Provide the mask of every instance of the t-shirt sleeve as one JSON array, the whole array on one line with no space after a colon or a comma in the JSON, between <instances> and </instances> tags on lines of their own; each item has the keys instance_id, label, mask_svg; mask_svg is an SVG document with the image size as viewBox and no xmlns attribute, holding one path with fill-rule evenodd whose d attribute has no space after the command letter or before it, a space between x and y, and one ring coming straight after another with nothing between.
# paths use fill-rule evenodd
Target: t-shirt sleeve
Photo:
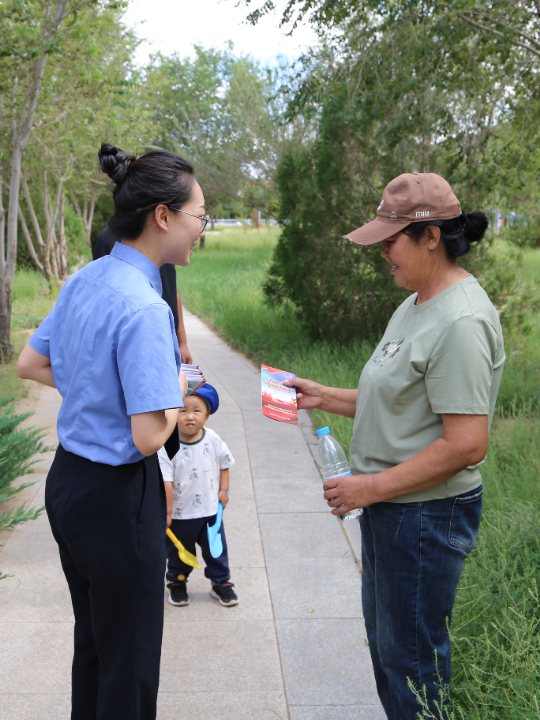
<instances>
[{"instance_id":1,"label":"t-shirt sleeve","mask_svg":"<svg viewBox=\"0 0 540 720\"><path fill-rule=\"evenodd\" d=\"M425 379L428 396L433 412L438 413L481 415L488 415L490 408L490 394L493 375L493 367L498 341L497 335L493 327L484 319L472 316L466 316L455 321L445 333L437 345L429 361Z\"/></svg>"},{"instance_id":2,"label":"t-shirt sleeve","mask_svg":"<svg viewBox=\"0 0 540 720\"><path fill-rule=\"evenodd\" d=\"M184 407L178 378L179 364L179 354L173 340L174 329L169 308L165 303L157 303L146 306L134 314L133 318L121 329L117 351L117 364L126 404L127 414L131 415L165 409Z\"/></svg>"},{"instance_id":3,"label":"t-shirt sleeve","mask_svg":"<svg viewBox=\"0 0 540 720\"><path fill-rule=\"evenodd\" d=\"M228 447L224 441L218 438L218 457L220 470L227 469L233 465L235 461Z\"/></svg>"},{"instance_id":4,"label":"t-shirt sleeve","mask_svg":"<svg viewBox=\"0 0 540 720\"><path fill-rule=\"evenodd\" d=\"M167 453L164 447L158 451L158 458L164 482L174 482L174 466L173 461L169 458Z\"/></svg>"}]
</instances>

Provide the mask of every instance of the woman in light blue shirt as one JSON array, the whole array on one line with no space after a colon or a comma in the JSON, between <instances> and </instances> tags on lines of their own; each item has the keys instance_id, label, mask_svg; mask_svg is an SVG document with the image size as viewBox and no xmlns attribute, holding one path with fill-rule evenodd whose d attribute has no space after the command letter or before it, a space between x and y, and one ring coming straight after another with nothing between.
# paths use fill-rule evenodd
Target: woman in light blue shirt
<instances>
[{"instance_id":1,"label":"woman in light blue shirt","mask_svg":"<svg viewBox=\"0 0 540 720\"><path fill-rule=\"evenodd\" d=\"M166 509L164 491L156 453L176 430L178 413L187 390L171 310L163 300L159 267L166 262L187 267L193 249L206 224L203 194L187 161L167 151L153 151L136 158L109 144L103 144L98 154L102 169L114 180L115 212L108 225L121 240L109 255L89 264L67 280L53 309L24 348L17 365L18 376L58 388L63 400L58 419L59 446L47 479L46 507L72 598L75 621L72 679L72 720L151 720L155 719L163 620Z\"/></svg>"}]
</instances>

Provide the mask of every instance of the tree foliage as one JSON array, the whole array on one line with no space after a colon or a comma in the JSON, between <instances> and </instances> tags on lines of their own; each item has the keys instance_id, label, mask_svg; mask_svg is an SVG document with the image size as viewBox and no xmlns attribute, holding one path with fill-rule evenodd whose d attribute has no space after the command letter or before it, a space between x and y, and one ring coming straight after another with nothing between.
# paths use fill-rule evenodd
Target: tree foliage
<instances>
[{"instance_id":1,"label":"tree foliage","mask_svg":"<svg viewBox=\"0 0 540 720\"><path fill-rule=\"evenodd\" d=\"M300 153L289 153L279 173L284 229L265 290L270 300L292 299L313 334L342 340L379 335L403 294L389 283L387 266L375 257L375 250L349 248L341 238L344 233L372 219L386 183L404 171L437 172L448 179L466 210L491 209L513 201L513 209L529 207L529 224L538 194L538 165L533 162L538 152L526 154L524 145L536 146L538 128L529 121L538 114L537 75L531 71L531 54L514 42L517 29L511 37L481 30L461 18L467 3L446 4L398 1L381 3L361 2L290 3L284 19L295 9L304 14L310 10L322 44L308 51L297 64L296 73L284 90L288 98L287 117L307 116L316 124L315 140ZM490 285L495 303L509 319L523 317L524 297L519 291L519 274L496 267L497 259L485 248L478 261L468 260ZM302 201L294 203L295 192Z\"/></svg>"},{"instance_id":2,"label":"tree foliage","mask_svg":"<svg viewBox=\"0 0 540 720\"><path fill-rule=\"evenodd\" d=\"M119 143L125 140L135 149L139 146L137 132L144 125L144 116L136 115L134 97L138 80L132 66L132 54L136 43L132 34L119 21L126 4L109 0L32 0L24 3L19 0L4 0L0 5L1 42L0 57L0 344L9 355L10 348L11 285L17 261L18 240L25 244L24 256L52 282L61 282L69 271L68 251L82 248L66 232L75 225L65 219L70 206L81 219L89 243L95 204L106 185L97 170L96 151L104 136L113 135ZM7 213L2 202L6 194L8 198Z\"/></svg>"},{"instance_id":3,"label":"tree foliage","mask_svg":"<svg viewBox=\"0 0 540 720\"><path fill-rule=\"evenodd\" d=\"M156 55L147 69L144 91L155 128L152 144L178 152L192 161L206 196L208 208L224 207L248 216L254 207L272 215L276 213L277 199L275 175L284 142L301 133L296 122L286 129L279 121L279 109L276 94L276 72L262 67L250 57L233 55L232 47L222 50L195 46L195 58L182 58L177 54L167 57Z\"/></svg>"}]
</instances>

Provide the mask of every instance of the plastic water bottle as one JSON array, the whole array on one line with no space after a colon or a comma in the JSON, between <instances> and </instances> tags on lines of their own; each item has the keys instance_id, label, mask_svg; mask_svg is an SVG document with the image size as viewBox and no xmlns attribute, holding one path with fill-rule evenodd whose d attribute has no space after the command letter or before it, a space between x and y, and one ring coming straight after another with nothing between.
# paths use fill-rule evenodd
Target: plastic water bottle
<instances>
[{"instance_id":1,"label":"plastic water bottle","mask_svg":"<svg viewBox=\"0 0 540 720\"><path fill-rule=\"evenodd\" d=\"M346 455L343 449L339 443L330 433L330 429L326 427L317 430L316 433L318 437L318 460L324 480L351 474ZM363 509L356 509L339 516L341 520L349 520L357 518L362 514Z\"/></svg>"}]
</instances>

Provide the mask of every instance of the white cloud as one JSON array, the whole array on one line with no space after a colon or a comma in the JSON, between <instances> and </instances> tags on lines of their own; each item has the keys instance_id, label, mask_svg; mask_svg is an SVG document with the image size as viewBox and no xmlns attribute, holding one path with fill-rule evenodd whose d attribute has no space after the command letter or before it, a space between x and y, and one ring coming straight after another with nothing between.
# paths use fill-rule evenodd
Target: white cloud
<instances>
[{"instance_id":1,"label":"white cloud","mask_svg":"<svg viewBox=\"0 0 540 720\"><path fill-rule=\"evenodd\" d=\"M194 43L208 47L223 47L227 41L233 40L235 52L251 55L265 64L274 64L277 55L285 55L291 60L299 55L305 47L316 43L316 36L308 26L304 25L297 28L291 37L287 36L285 30L279 28L280 10L286 5L285 0L276 1L278 12L263 19L255 27L244 23L248 10L245 5L236 8L235 0L131 0L124 19L127 25L134 28L138 36L145 39L138 49L137 62L144 65L150 54L159 51L167 55L177 51L181 56L192 55Z\"/></svg>"}]
</instances>

